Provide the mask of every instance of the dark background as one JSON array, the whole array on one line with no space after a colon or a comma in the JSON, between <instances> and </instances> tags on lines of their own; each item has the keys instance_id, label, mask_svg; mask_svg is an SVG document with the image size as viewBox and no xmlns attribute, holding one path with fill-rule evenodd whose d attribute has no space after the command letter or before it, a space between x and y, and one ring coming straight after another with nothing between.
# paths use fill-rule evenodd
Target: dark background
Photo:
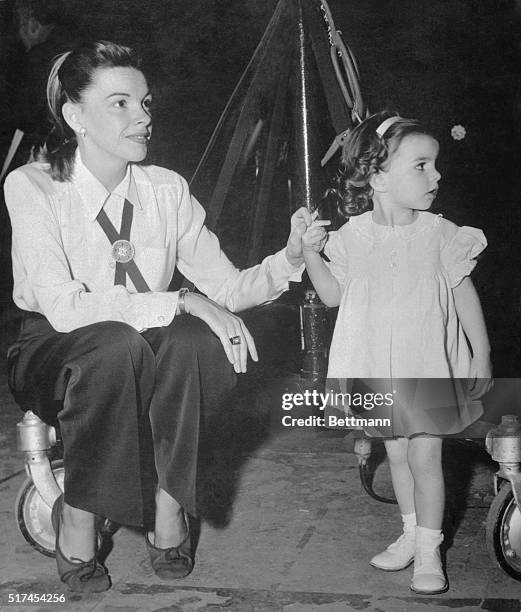
<instances>
[{"instance_id":1,"label":"dark background","mask_svg":"<svg viewBox=\"0 0 521 612\"><path fill-rule=\"evenodd\" d=\"M362 91L370 111L391 107L408 116L422 119L434 129L441 143L439 167L443 177L435 210L462 225L474 225L485 230L490 245L474 276L483 301L495 348L509 364L513 358L512 348L502 350L516 333L521 291L519 263L519 105L518 94L521 21L516 2L501 0L330 0L334 20L353 50L360 66ZM150 59L156 90L153 139L149 160L175 170L190 178L230 95L256 47L273 12L276 0L82 0L67 0L63 18L73 23L85 37L107 39L137 47ZM16 44L10 18L11 0L0 1L2 28L2 67L6 81L2 94L2 122L9 124L10 88L16 88L24 53ZM1 284L6 305L10 289L7 220L3 209ZM462 124L467 130L466 138L457 142L449 135L453 125Z\"/></svg>"},{"instance_id":2,"label":"dark background","mask_svg":"<svg viewBox=\"0 0 521 612\"><path fill-rule=\"evenodd\" d=\"M495 148L482 156L491 163L506 150L515 130L512 119L512 107L518 79L520 27L515 2L507 0L363 0L329 0L336 24L355 52L361 71L363 93L370 109L374 111L386 106L396 107L404 114L425 120L440 131L444 145L448 142L450 128L457 123L463 124L469 133L467 140L482 147L487 143ZM63 19L74 23L86 38L102 38L137 47L152 58L152 67L161 95L157 109L152 155L162 163L189 175L193 170L228 98L260 39L276 5L275 0L256 1L252 0L66 0ZM12 0L0 0L3 16L3 44L13 33L9 20ZM482 152L475 150L472 157L481 157ZM451 149L445 156L455 155Z\"/></svg>"}]
</instances>

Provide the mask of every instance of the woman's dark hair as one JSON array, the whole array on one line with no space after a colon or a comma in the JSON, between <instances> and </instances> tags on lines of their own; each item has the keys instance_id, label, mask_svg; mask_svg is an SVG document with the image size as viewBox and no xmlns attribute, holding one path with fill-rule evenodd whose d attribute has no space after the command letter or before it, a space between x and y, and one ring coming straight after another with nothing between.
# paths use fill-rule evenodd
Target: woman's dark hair
<instances>
[{"instance_id":1,"label":"woman's dark hair","mask_svg":"<svg viewBox=\"0 0 521 612\"><path fill-rule=\"evenodd\" d=\"M347 217L357 215L370 208L373 191L370 182L372 176L384 167L390 155L397 150L403 139L408 135L417 133L431 135L418 121L399 117L396 112L382 111L367 118L348 133L343 145L342 156L339 173L334 180L334 186L327 192L336 198L339 212L342 216ZM387 118L396 117L395 121L380 136L376 131Z\"/></svg>"},{"instance_id":2,"label":"woman's dark hair","mask_svg":"<svg viewBox=\"0 0 521 612\"><path fill-rule=\"evenodd\" d=\"M76 103L81 101L82 95L92 82L96 70L100 68L129 67L142 71L142 64L141 59L132 49L109 42L100 41L85 44L59 56L55 60L50 72L47 84L47 100L52 128L43 148L39 152L38 159L49 163L52 177L56 180L63 181L69 180L72 174L74 156L77 145L77 140L74 132L64 119L62 113L62 107L68 101Z\"/></svg>"}]
</instances>

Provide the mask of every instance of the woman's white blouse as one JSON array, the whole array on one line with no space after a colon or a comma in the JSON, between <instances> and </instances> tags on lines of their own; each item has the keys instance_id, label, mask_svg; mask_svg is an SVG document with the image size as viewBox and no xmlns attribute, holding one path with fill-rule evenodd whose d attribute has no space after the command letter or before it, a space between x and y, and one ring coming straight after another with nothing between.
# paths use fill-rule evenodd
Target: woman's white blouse
<instances>
[{"instance_id":1,"label":"woman's white blouse","mask_svg":"<svg viewBox=\"0 0 521 612\"><path fill-rule=\"evenodd\" d=\"M239 311L277 297L288 288L289 280L299 281L303 268L297 269L289 263L284 250L266 258L259 265L243 271L236 269L221 250L216 236L204 226L205 210L190 193L186 181L175 172L155 166L129 165L125 179L110 194L84 165L77 154L72 180L65 182L52 181L46 163L31 163L10 173L5 182L5 195L13 232L12 252L14 283L13 300L21 309L41 313L57 331L67 332L92 323L111 320L125 322L139 331L149 328L168 325L175 316L179 292L167 292L175 266L206 295L231 311ZM138 294L127 274L126 286L114 285L115 263L111 255L111 244L96 219L102 207L118 231L125 197L135 206L130 238L136 249L135 262L152 291Z\"/></svg>"}]
</instances>

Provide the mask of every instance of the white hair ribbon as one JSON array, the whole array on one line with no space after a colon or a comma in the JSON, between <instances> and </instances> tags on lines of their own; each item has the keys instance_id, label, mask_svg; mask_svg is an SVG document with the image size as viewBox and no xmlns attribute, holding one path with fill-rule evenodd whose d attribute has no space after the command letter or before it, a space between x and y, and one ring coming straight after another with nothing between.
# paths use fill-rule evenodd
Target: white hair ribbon
<instances>
[{"instance_id":1,"label":"white hair ribbon","mask_svg":"<svg viewBox=\"0 0 521 612\"><path fill-rule=\"evenodd\" d=\"M386 131L395 123L402 119L401 118L400 116L393 116L386 119L377 127L375 131L377 135L381 138L385 135Z\"/></svg>"}]
</instances>

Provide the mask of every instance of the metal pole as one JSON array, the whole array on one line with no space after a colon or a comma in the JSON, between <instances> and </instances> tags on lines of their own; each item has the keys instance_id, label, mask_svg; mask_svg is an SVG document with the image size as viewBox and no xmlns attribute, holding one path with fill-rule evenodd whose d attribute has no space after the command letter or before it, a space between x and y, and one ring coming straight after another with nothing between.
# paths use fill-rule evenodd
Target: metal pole
<instances>
[{"instance_id":1,"label":"metal pole","mask_svg":"<svg viewBox=\"0 0 521 612\"><path fill-rule=\"evenodd\" d=\"M302 0L295 0L296 11L297 43L294 76L295 80L294 123L294 168L291 183L294 209L304 205L311 211L315 210L321 195L320 177L321 171L320 159L321 155L321 148L318 137L318 111L316 107L317 90L313 78L319 76L306 23ZM304 302L301 307L301 315L304 346L301 372L304 377L316 382L322 381L325 376L327 368L327 339L328 335L326 309L311 287L306 292Z\"/></svg>"},{"instance_id":2,"label":"metal pole","mask_svg":"<svg viewBox=\"0 0 521 612\"><path fill-rule=\"evenodd\" d=\"M295 159L294 173L292 184L293 203L295 208L305 205L309 210L315 210L319 195L320 151L317 135L316 87L313 81L313 74L317 72L311 52L311 42L306 28L302 0L296 0L297 32L297 45L294 74L295 80L294 126Z\"/></svg>"}]
</instances>

